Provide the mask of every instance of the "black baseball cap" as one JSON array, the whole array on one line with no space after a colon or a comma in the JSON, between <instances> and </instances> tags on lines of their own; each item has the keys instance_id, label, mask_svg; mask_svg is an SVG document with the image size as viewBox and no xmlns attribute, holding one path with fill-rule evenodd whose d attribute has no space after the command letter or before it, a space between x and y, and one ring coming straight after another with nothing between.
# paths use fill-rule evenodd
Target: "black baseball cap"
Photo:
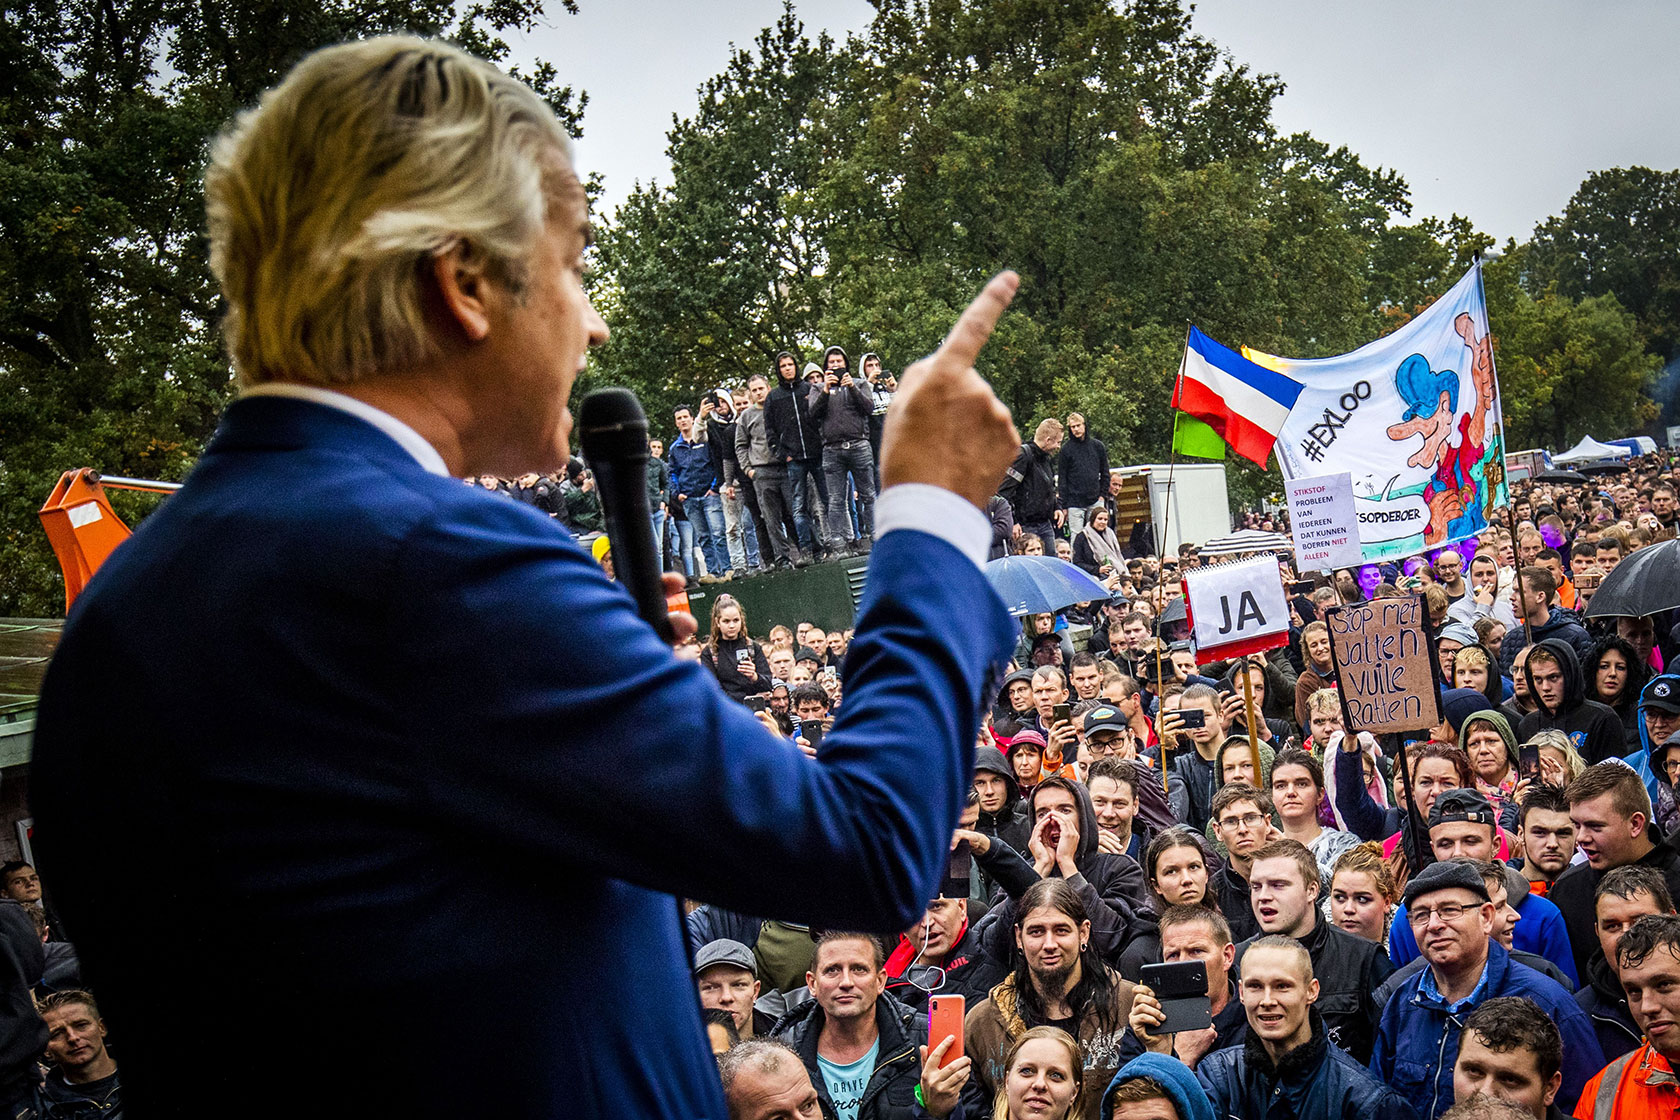
<instances>
[{"instance_id":1,"label":"black baseball cap","mask_svg":"<svg viewBox=\"0 0 1680 1120\"><path fill-rule=\"evenodd\" d=\"M1497 818L1488 799L1479 790L1459 788L1440 793L1430 809L1428 824L1432 829L1436 824L1460 821L1497 827Z\"/></svg>"}]
</instances>

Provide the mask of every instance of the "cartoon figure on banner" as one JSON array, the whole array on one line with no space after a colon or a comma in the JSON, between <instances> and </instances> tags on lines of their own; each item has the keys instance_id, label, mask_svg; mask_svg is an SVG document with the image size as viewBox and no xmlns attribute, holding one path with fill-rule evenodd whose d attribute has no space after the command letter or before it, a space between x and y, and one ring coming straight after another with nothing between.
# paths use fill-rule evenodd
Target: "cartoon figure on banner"
<instances>
[{"instance_id":1,"label":"cartoon figure on banner","mask_svg":"<svg viewBox=\"0 0 1680 1120\"><path fill-rule=\"evenodd\" d=\"M1421 434L1424 442L1407 460L1409 466L1434 468L1436 474L1424 488L1422 497L1430 512L1430 521L1424 532L1424 543L1430 545L1482 531L1488 524L1480 482L1474 469L1483 465L1487 430L1486 415L1493 401L1492 347L1485 337L1477 341L1470 315L1460 314L1454 325L1472 351L1472 380L1476 393L1475 405L1457 423L1458 444L1452 445L1458 402L1460 377L1453 369L1433 371L1423 354L1408 355L1396 372L1396 388L1408 406L1399 424L1387 428L1389 439L1401 443Z\"/></svg>"}]
</instances>

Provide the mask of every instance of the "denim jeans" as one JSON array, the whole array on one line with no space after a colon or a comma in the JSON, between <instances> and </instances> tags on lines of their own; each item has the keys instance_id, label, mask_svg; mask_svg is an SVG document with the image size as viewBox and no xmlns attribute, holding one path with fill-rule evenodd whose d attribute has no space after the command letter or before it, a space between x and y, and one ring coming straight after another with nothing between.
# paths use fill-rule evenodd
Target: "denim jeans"
<instances>
[{"instance_id":1,"label":"denim jeans","mask_svg":"<svg viewBox=\"0 0 1680 1120\"><path fill-rule=\"evenodd\" d=\"M685 519L672 519L671 524L675 532L675 542L681 568L684 574L691 579L696 576L694 551L695 531L695 521ZM695 503L689 502L691 509L695 507Z\"/></svg>"},{"instance_id":2,"label":"denim jeans","mask_svg":"<svg viewBox=\"0 0 1680 1120\"><path fill-rule=\"evenodd\" d=\"M1053 520L1036 523L1023 523L1022 528L1025 534L1039 537L1044 545L1045 555L1052 557L1056 556L1056 535Z\"/></svg>"},{"instance_id":3,"label":"denim jeans","mask_svg":"<svg viewBox=\"0 0 1680 1120\"><path fill-rule=\"evenodd\" d=\"M872 535L872 510L875 492L870 447L866 438L835 445L824 445L824 472L827 491L828 515L828 544L831 550L845 545L853 525L849 504L847 476L849 472L856 492L857 514L856 530L859 537Z\"/></svg>"},{"instance_id":4,"label":"denim jeans","mask_svg":"<svg viewBox=\"0 0 1680 1120\"><path fill-rule=\"evenodd\" d=\"M755 488L763 521L776 560L793 560L801 557L796 541L797 527L790 534L789 527L794 525L790 510L791 503L785 468L778 464L755 468L752 484Z\"/></svg>"},{"instance_id":5,"label":"denim jeans","mask_svg":"<svg viewBox=\"0 0 1680 1120\"><path fill-rule=\"evenodd\" d=\"M665 538L667 518L667 513L659 508L656 503L651 511L651 520L657 560L663 571L665 560Z\"/></svg>"},{"instance_id":6,"label":"denim jeans","mask_svg":"<svg viewBox=\"0 0 1680 1120\"><path fill-rule=\"evenodd\" d=\"M720 493L713 491L709 496L692 496L687 503L687 511L708 571L711 575L721 575L730 569L727 545L727 527L723 509L723 500Z\"/></svg>"},{"instance_id":7,"label":"denim jeans","mask_svg":"<svg viewBox=\"0 0 1680 1120\"><path fill-rule=\"evenodd\" d=\"M751 511L744 501L738 488L734 497L722 494L722 505L726 526L727 549L731 567L739 573L760 566L757 526ZM751 483L744 479L737 485L741 488L750 487Z\"/></svg>"},{"instance_id":8,"label":"denim jeans","mask_svg":"<svg viewBox=\"0 0 1680 1120\"><path fill-rule=\"evenodd\" d=\"M795 459L787 462L787 477L790 491L793 517L798 530L799 544L807 555L812 555L818 542L814 511L810 509L807 497L807 479L814 481L822 501L827 502L827 493L819 458L803 459Z\"/></svg>"}]
</instances>

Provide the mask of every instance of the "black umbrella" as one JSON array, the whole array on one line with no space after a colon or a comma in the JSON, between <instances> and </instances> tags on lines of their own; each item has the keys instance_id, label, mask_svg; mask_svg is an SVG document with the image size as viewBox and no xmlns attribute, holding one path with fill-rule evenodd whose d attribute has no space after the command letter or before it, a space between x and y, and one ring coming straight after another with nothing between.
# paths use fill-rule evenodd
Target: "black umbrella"
<instances>
[{"instance_id":1,"label":"black umbrella","mask_svg":"<svg viewBox=\"0 0 1680 1120\"><path fill-rule=\"evenodd\" d=\"M1579 471L1585 474L1605 474L1622 472L1628 469L1628 463L1624 460L1602 460L1578 465Z\"/></svg>"},{"instance_id":2,"label":"black umbrella","mask_svg":"<svg viewBox=\"0 0 1680 1120\"><path fill-rule=\"evenodd\" d=\"M1585 475L1577 471L1558 468L1550 468L1535 476L1535 481L1548 482L1585 483L1589 480Z\"/></svg>"},{"instance_id":3,"label":"black umbrella","mask_svg":"<svg viewBox=\"0 0 1680 1120\"><path fill-rule=\"evenodd\" d=\"M1597 591L1592 594L1586 617L1633 617L1646 616L1680 606L1680 541L1670 540L1658 544L1639 548L1617 564L1614 570L1604 577Z\"/></svg>"}]
</instances>

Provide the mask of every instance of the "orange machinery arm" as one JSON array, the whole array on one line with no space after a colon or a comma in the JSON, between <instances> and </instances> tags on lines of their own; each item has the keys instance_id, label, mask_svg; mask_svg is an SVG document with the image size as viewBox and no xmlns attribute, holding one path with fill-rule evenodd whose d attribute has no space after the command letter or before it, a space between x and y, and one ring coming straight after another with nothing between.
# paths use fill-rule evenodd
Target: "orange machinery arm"
<instances>
[{"instance_id":1,"label":"orange machinery arm","mask_svg":"<svg viewBox=\"0 0 1680 1120\"><path fill-rule=\"evenodd\" d=\"M181 486L175 483L102 475L93 469L85 468L64 472L39 514L63 572L66 595L66 614L99 566L132 532L112 508L105 493L105 487L171 494Z\"/></svg>"}]
</instances>

